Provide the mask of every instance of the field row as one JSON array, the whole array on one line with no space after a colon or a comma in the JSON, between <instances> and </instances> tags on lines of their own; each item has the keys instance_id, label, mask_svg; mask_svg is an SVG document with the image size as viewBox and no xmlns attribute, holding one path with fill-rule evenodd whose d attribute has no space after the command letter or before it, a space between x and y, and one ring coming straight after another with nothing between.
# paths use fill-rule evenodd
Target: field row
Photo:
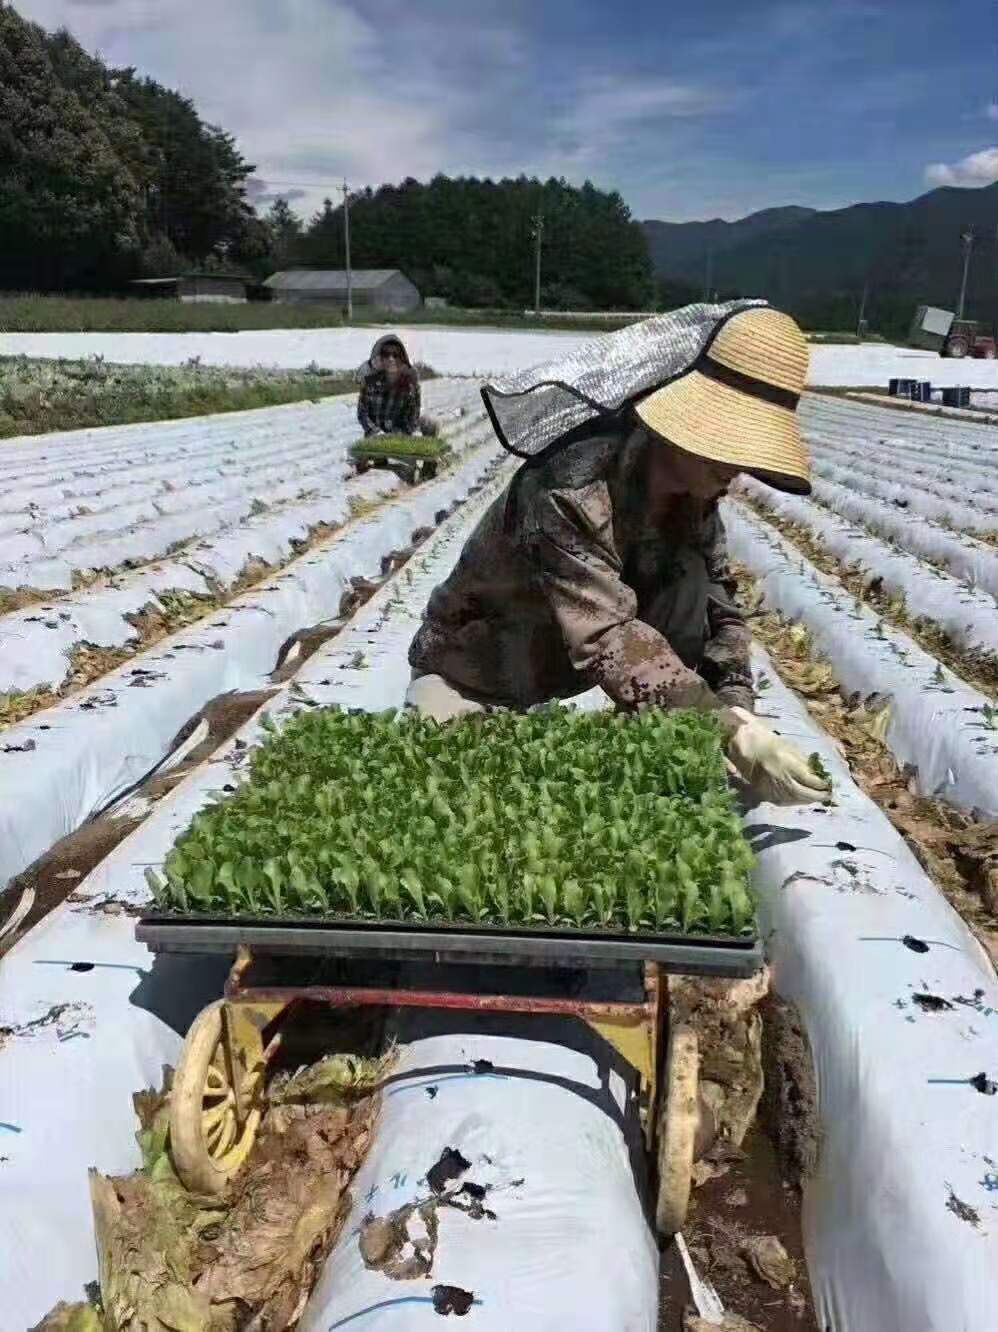
<instances>
[{"instance_id":1,"label":"field row","mask_svg":"<svg viewBox=\"0 0 998 1332\"><path fill-rule=\"evenodd\" d=\"M0 885L17 874L51 846L144 777L163 758L182 725L210 700L225 691L258 689L269 684L281 648L296 632L324 621L336 620L354 579L378 577L391 553L402 550L478 486L499 461L498 445L488 444L470 451L465 459L437 480L388 500L217 611L166 639L59 703L5 729L0 742Z\"/></svg>"},{"instance_id":2,"label":"field row","mask_svg":"<svg viewBox=\"0 0 998 1332\"><path fill-rule=\"evenodd\" d=\"M63 547L64 574L70 561L107 560L118 571L68 593L27 595L22 579L16 600L26 604L0 616L0 722L28 715L52 692L94 677L109 654L131 655L153 638L219 606L240 589L283 567L312 543L399 488L397 476L379 469L353 477L345 460L347 446L358 434L349 403L327 408L306 408L304 422L288 409L252 414L251 430L267 438L268 467L255 474L252 459L244 474L238 472L240 452L226 462L235 474L223 484L240 491L240 498L204 504L192 458L180 465L173 479L138 483L167 485L163 494L147 501L143 517L136 516L136 506L110 504L107 511L37 522L41 540L77 533L79 543ZM491 437L467 387L442 385L443 434L457 461ZM219 448L218 437L209 433L197 453L203 458ZM93 530L131 523L115 535ZM166 505L175 510L167 517L148 517ZM301 471L303 450L309 459L308 481ZM55 563L47 558L33 566L47 571ZM234 449L233 440L222 437L221 448ZM165 469L163 457L145 468ZM35 531L14 538L38 541ZM189 488L181 468L196 480ZM78 535L82 524L90 528L85 539ZM176 547L167 559L161 558L167 546ZM161 436L168 428L154 427L151 433ZM327 425L335 422L332 441Z\"/></svg>"},{"instance_id":3,"label":"field row","mask_svg":"<svg viewBox=\"0 0 998 1332\"><path fill-rule=\"evenodd\" d=\"M971 1087L951 1089L942 1114L926 1078L959 1079L967 1067L990 1066L995 1045L990 1026L957 1008L927 1018L912 1001L913 991L979 996L978 1003L998 1002L994 979L976 946L882 813L854 784L835 746L780 680L774 662L759 651L755 661L761 712L778 730L824 761L834 780L834 805L753 811L748 822L756 841L762 931L768 940L784 996L798 1005L820 1059L824 1139L810 1241L812 1277L822 1317L834 1309L854 1327L893 1326L887 1313L901 1306L972 1321L983 1311L973 1278L982 1258L945 1202L951 1195L978 1205L991 1120L970 1115ZM64 1079L84 1053L106 1091L125 1103L135 1087L137 1054L144 1040L148 1062L161 1053L146 1028L148 1013L127 1000L135 979L120 982L115 967L143 965L144 953L133 944L130 918L108 913L115 904L131 912L149 905L146 870L157 869L197 811L222 790L242 782L250 753L268 726L281 727L304 708L335 705L374 711L401 704L409 677L405 654L430 590L451 568L473 523L511 470L508 463L461 512L445 522L427 544L208 761L191 772L77 888L74 899L16 947L0 989L8 1022L22 1025L79 995L80 976L40 965L55 958L92 960L98 970L93 1013L79 1019L89 1040L60 1045L58 1030L13 1042L19 1086L18 1122L38 1123L57 1069ZM63 1187L61 1206L73 1219L87 1215L83 1160L92 1143L83 1127L54 1166ZM904 1263L857 1261L849 1270L862 1279L843 1280L835 1257L844 1217L859 1254L890 1254L901 1243L927 1255L913 1284ZM63 1294L67 1267L83 1284L94 1260L86 1245L64 1257L60 1286L35 1292L40 1309ZM196 986L189 958L160 958L158 983L189 994ZM908 1218L902 1238L881 1208L864 1205L873 1181L878 1196L893 1197ZM37 1149L27 1133L12 1148L15 1179L37 1168ZM732 545L745 557L752 517L731 506ZM800 562L790 560L786 604L792 611L801 601L790 584ZM963 1129L956 1143L950 1125L963 1111ZM916 1143L922 1168L909 1169ZM64 1226L67 1236L87 1229L84 1224ZM930 941L915 952L908 939Z\"/></svg>"},{"instance_id":4,"label":"field row","mask_svg":"<svg viewBox=\"0 0 998 1332\"><path fill-rule=\"evenodd\" d=\"M349 470L346 451L359 434L353 401L334 400L329 403L276 409L212 419L206 428L197 420L170 425L131 428L118 443L99 439L88 453L87 442L61 439L44 454L26 450L24 460L8 466L0 525L0 598L21 599L69 589L102 573L111 573L161 558L189 543L235 527L267 511L284 512L303 502L336 497ZM481 419L470 387L441 385L441 422L457 448L466 443ZM479 423L476 442L485 436Z\"/></svg>"}]
</instances>

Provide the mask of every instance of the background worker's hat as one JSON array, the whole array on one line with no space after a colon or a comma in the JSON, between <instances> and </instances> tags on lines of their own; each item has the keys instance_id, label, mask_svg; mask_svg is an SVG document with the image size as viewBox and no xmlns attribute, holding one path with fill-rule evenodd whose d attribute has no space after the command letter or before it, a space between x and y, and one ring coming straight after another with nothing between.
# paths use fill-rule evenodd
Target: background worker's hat
<instances>
[{"instance_id":1,"label":"background worker's hat","mask_svg":"<svg viewBox=\"0 0 998 1332\"><path fill-rule=\"evenodd\" d=\"M650 431L690 454L739 468L776 488L798 494L810 493L810 461L795 411L808 374L809 347L797 323L787 315L766 306L742 310L721 321L705 348L689 368L662 386L651 390L636 403L637 416Z\"/></svg>"}]
</instances>

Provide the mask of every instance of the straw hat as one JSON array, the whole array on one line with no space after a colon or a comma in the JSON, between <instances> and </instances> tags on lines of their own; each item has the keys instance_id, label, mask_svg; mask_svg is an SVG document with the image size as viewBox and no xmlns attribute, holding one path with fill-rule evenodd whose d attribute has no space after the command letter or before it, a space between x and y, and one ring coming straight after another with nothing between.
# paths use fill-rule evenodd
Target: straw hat
<instances>
[{"instance_id":1,"label":"straw hat","mask_svg":"<svg viewBox=\"0 0 998 1332\"><path fill-rule=\"evenodd\" d=\"M802 494L810 493L810 458L801 436L795 408L808 376L809 346L793 318L768 307L740 311L722 322L703 353L688 371L641 399L636 406L637 415L651 431L688 453L737 467L782 490Z\"/></svg>"}]
</instances>

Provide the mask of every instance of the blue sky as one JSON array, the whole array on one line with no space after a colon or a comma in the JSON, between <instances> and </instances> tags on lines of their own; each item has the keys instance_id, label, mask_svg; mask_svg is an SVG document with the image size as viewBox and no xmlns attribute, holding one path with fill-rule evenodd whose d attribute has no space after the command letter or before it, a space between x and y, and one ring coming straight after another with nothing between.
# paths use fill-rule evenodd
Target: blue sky
<instances>
[{"instance_id":1,"label":"blue sky","mask_svg":"<svg viewBox=\"0 0 998 1332\"><path fill-rule=\"evenodd\" d=\"M15 8L49 28L66 24L86 46L116 63L131 64L194 97L206 116L230 129L259 170L262 198L285 192L307 214L345 173L356 186L433 173L555 174L619 189L638 218L734 218L764 206L796 202L826 209L862 200L911 198L938 183L985 184L998 179L998 7L993 0L801 0L632 0L626 5L600 0L316 0L15 0Z\"/></svg>"}]
</instances>

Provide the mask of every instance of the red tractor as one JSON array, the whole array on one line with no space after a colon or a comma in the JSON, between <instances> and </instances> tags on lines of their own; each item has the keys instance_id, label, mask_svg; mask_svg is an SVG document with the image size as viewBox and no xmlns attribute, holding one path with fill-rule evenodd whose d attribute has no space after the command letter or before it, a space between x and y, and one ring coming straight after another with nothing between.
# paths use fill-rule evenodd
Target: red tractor
<instances>
[{"instance_id":1,"label":"red tractor","mask_svg":"<svg viewBox=\"0 0 998 1332\"><path fill-rule=\"evenodd\" d=\"M942 357L961 358L969 356L984 359L995 359L998 352L998 341L995 337L993 328L986 332L982 331L982 325L975 321L956 317L951 311L923 305L916 312L909 335L911 345L937 352Z\"/></svg>"},{"instance_id":2,"label":"red tractor","mask_svg":"<svg viewBox=\"0 0 998 1332\"><path fill-rule=\"evenodd\" d=\"M976 321L955 319L941 351L942 357L961 358L968 356L980 359L995 359L998 352L998 343L992 333L980 332L980 326Z\"/></svg>"}]
</instances>

